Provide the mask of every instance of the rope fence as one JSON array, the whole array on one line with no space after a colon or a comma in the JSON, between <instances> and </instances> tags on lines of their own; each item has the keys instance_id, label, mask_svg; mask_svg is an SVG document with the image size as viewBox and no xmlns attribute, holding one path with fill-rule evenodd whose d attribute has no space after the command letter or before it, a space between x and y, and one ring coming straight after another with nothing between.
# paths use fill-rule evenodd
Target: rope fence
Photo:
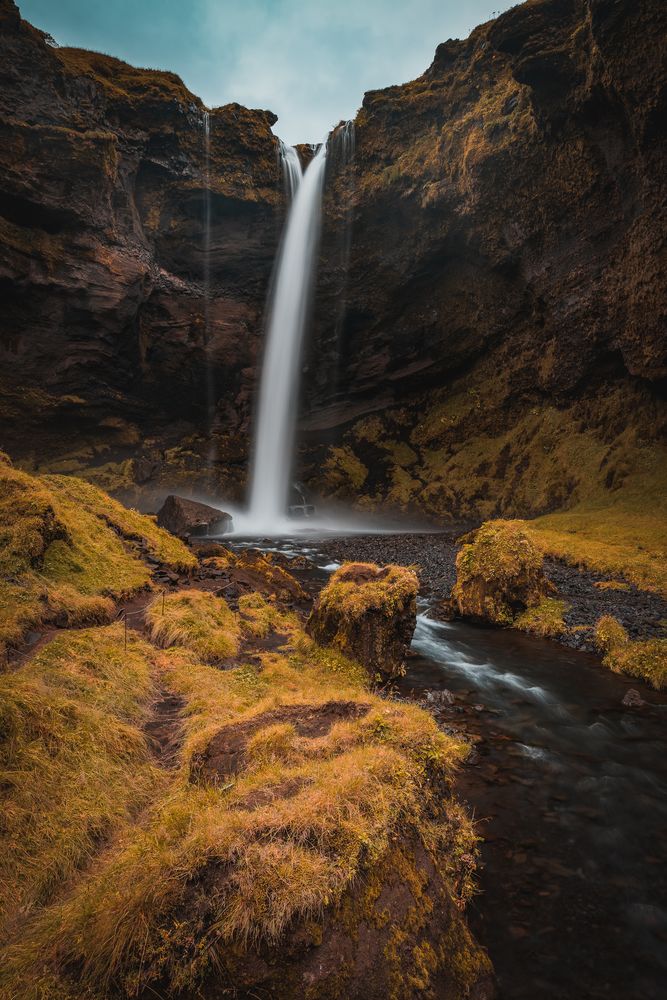
<instances>
[{"instance_id":1,"label":"rope fence","mask_svg":"<svg viewBox=\"0 0 667 1000\"><path fill-rule=\"evenodd\" d=\"M157 603L160 598L162 603L161 612L164 616L165 610L165 598L167 591L163 589L156 594L152 600L147 603L144 607L135 611L129 612L124 609L120 609L113 621L123 621L124 625L124 649L127 650L128 627L128 619L143 615L146 611Z\"/></svg>"}]
</instances>

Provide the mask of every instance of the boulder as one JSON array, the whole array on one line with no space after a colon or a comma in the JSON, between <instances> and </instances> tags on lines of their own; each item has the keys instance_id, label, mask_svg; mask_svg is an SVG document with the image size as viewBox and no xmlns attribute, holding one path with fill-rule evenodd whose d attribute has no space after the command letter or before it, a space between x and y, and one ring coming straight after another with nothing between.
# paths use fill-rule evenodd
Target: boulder
<instances>
[{"instance_id":1,"label":"boulder","mask_svg":"<svg viewBox=\"0 0 667 1000\"><path fill-rule=\"evenodd\" d=\"M519 522L496 520L484 523L478 530L465 536L463 545L456 558L457 579L452 591L452 606L459 615L503 625L512 625L517 617L528 608L537 606L554 588L544 575L542 554Z\"/></svg>"},{"instance_id":2,"label":"boulder","mask_svg":"<svg viewBox=\"0 0 667 1000\"><path fill-rule=\"evenodd\" d=\"M387 681L405 673L405 661L416 623L416 598L418 590L418 578L413 570L398 566L379 567L373 564L359 563L347 563L335 572L319 596L306 625L306 632L322 645L335 645L346 655L361 662L368 670L373 680Z\"/></svg>"},{"instance_id":3,"label":"boulder","mask_svg":"<svg viewBox=\"0 0 667 1000\"><path fill-rule=\"evenodd\" d=\"M224 534L232 529L233 522L231 515L221 510L200 502L174 495L169 495L157 515L157 523L161 527L180 537L218 535Z\"/></svg>"}]
</instances>

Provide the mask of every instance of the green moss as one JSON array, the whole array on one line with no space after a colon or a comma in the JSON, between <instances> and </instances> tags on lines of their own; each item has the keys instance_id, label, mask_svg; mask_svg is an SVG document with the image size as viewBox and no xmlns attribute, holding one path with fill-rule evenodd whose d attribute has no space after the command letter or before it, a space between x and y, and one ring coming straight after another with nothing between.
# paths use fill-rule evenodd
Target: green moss
<instances>
[{"instance_id":1,"label":"green moss","mask_svg":"<svg viewBox=\"0 0 667 1000\"><path fill-rule=\"evenodd\" d=\"M323 478L330 492L334 493L351 489L358 492L362 488L368 477L368 470L358 457L350 446L330 447L323 469Z\"/></svg>"},{"instance_id":2,"label":"green moss","mask_svg":"<svg viewBox=\"0 0 667 1000\"><path fill-rule=\"evenodd\" d=\"M451 594L460 614L488 620L497 624L511 625L520 611L539 605L548 589L542 570L543 556L518 522L497 520L484 523L462 547L456 558L457 579ZM553 612L553 607L548 607L544 611Z\"/></svg>"},{"instance_id":3,"label":"green moss","mask_svg":"<svg viewBox=\"0 0 667 1000\"><path fill-rule=\"evenodd\" d=\"M514 627L524 631L544 637L558 637L567 631L563 616L570 606L564 601L552 598L543 598L540 603L522 612L514 621Z\"/></svg>"}]
</instances>

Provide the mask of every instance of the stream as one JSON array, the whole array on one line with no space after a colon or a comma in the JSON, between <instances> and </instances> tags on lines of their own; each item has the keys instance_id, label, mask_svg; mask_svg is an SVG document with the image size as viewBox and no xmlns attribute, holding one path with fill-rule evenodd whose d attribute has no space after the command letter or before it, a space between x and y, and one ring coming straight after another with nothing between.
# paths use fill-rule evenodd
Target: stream
<instances>
[{"instance_id":1,"label":"stream","mask_svg":"<svg viewBox=\"0 0 667 1000\"><path fill-rule=\"evenodd\" d=\"M429 600L421 600L407 673L399 686L399 696L422 699L431 691L437 720L446 732L465 733L475 746L455 785L458 796L469 805L482 839L479 893L468 911L472 931L488 950L498 978L500 1000L662 1000L667 994L667 715L664 695L635 680L606 671L595 657L522 633L455 622L441 622L430 616ZM322 583L337 566L326 554L326 542L272 541L272 551L309 556L319 568L304 573ZM622 704L629 688L638 691L645 703L635 708ZM245 543L267 551L268 543Z\"/></svg>"}]
</instances>

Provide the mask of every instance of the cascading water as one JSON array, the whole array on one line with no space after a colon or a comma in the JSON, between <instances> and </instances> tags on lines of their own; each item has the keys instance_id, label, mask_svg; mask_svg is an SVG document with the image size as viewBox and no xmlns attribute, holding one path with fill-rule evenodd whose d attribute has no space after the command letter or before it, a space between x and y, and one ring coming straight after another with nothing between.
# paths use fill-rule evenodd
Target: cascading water
<instances>
[{"instance_id":1,"label":"cascading water","mask_svg":"<svg viewBox=\"0 0 667 1000\"><path fill-rule=\"evenodd\" d=\"M210 262L211 252L211 222L212 221L210 175L211 120L209 111L204 111L203 120L204 146L204 195L203 240L203 265L202 269L203 285L203 338L206 372L206 401L209 438L208 465L211 465L215 457L215 451L213 441L213 418L215 407L215 390L213 372L210 355L210 318L211 272Z\"/></svg>"},{"instance_id":2,"label":"cascading water","mask_svg":"<svg viewBox=\"0 0 667 1000\"><path fill-rule=\"evenodd\" d=\"M279 160L283 175L286 192L291 200L294 198L302 178L302 170L298 154L295 148L287 145L281 140L279 140Z\"/></svg>"},{"instance_id":3,"label":"cascading water","mask_svg":"<svg viewBox=\"0 0 667 1000\"><path fill-rule=\"evenodd\" d=\"M248 520L254 531L268 534L284 530L293 458L299 368L304 334L310 303L319 242L322 192L328 146L323 142L302 177L296 150L284 146L283 161L286 182L293 192L283 243L279 255L272 300L261 382L252 471Z\"/></svg>"}]
</instances>

